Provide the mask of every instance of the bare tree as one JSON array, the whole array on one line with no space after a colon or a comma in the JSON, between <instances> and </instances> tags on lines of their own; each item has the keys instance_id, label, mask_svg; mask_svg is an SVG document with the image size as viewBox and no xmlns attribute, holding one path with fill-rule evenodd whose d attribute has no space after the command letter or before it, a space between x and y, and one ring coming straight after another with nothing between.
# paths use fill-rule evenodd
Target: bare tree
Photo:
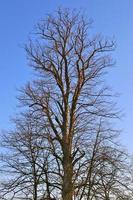
<instances>
[{"instance_id":1,"label":"bare tree","mask_svg":"<svg viewBox=\"0 0 133 200\"><path fill-rule=\"evenodd\" d=\"M120 174L119 165L122 161L122 152L117 147L119 146L113 142L117 131L111 128L111 124L118 116L118 112L112 100L113 96L109 88L105 86L105 82L103 81L103 77L107 70L113 63L110 54L115 47L114 42L105 39L98 35L91 37L90 32L91 23L88 23L81 15L74 12L70 12L66 9L62 10L59 9L54 17L50 15L44 20L37 25L35 34L38 38L30 42L25 48L30 64L37 73L37 78L32 83L28 83L26 87L22 89L22 94L19 99L23 105L27 106L27 112L30 112L32 116L36 116L37 121L42 130L41 141L47 144L49 148L50 160L47 170L41 169L45 176L44 181L49 197L51 196L51 191L56 195L58 199L69 200L78 199L76 200L105 199L110 199L110 193L117 198L116 189L113 189L114 184L117 189L120 185L119 180L115 178ZM39 134L37 130L36 134Z\"/></svg>"},{"instance_id":2,"label":"bare tree","mask_svg":"<svg viewBox=\"0 0 133 200\"><path fill-rule=\"evenodd\" d=\"M42 130L41 124L38 123L35 118L28 114L28 115L21 117L21 119L15 119L14 121L17 128L12 132L6 133L3 137L2 145L6 152L6 153L2 155L1 160L3 164L2 170L6 175L10 177L1 185L1 198L5 198L9 199L9 194L11 199L30 199L37 200L40 196L44 196L44 194L48 196L45 189L47 184L46 180L49 179L46 176L47 167L50 160L48 160L49 156L48 146L47 146L45 141L42 135L45 129Z\"/></svg>"},{"instance_id":3,"label":"bare tree","mask_svg":"<svg viewBox=\"0 0 133 200\"><path fill-rule=\"evenodd\" d=\"M16 129L11 133L6 134L3 139L3 146L6 150L6 154L2 156L1 160L3 164L3 169L2 171L5 175L10 176L1 186L1 199L9 199L9 194L11 199L21 199L48 200L61 198L63 174L63 167L60 165L57 157L61 154L61 150L49 139L49 135L44 126L44 122L32 115L24 115L23 118L15 119ZM128 156L123 152L121 150L117 143L114 144L114 140L116 136L116 132L108 127L105 126L104 121L100 120L99 125L93 132L93 136L88 139L89 140L77 138L74 148L78 151L78 155L73 162L74 169L73 174L73 180L74 190L73 199L82 200L82 199L89 200L101 199L106 200L113 198L122 199L131 199L132 190L131 186L130 175L126 167L128 166L125 160ZM58 154L54 153L58 150ZM7 155L7 149L9 153Z\"/></svg>"}]
</instances>

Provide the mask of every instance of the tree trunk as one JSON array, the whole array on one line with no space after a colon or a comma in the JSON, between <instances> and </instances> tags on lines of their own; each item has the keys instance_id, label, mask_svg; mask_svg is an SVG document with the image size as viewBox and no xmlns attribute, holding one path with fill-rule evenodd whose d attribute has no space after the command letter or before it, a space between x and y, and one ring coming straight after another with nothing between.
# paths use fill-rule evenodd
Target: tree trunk
<instances>
[{"instance_id":1,"label":"tree trunk","mask_svg":"<svg viewBox=\"0 0 133 200\"><path fill-rule=\"evenodd\" d=\"M63 158L63 162L64 174L63 181L62 196L63 200L72 200L73 198L73 181L72 183L73 169L72 160L70 147L69 145L65 145L63 151L64 155Z\"/></svg>"}]
</instances>

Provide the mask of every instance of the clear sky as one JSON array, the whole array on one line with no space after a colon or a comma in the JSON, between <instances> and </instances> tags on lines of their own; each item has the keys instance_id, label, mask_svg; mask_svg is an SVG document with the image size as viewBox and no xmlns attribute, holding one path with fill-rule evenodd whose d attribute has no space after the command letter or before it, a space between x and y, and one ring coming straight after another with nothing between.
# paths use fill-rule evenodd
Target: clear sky
<instances>
[{"instance_id":1,"label":"clear sky","mask_svg":"<svg viewBox=\"0 0 133 200\"><path fill-rule=\"evenodd\" d=\"M119 92L121 95L118 101L120 108L122 108L125 115L120 124L123 129L122 137L122 142L126 145L130 152L133 153L133 82L133 0L0 0L0 129L5 129L11 126L9 119L16 111L17 102L16 97L18 93L16 89L23 85L26 81L30 79L31 75L30 71L28 67L24 50L21 47L27 40L29 34L38 20L45 16L49 12L51 13L59 7L75 8L85 10L87 17L93 19L93 31L102 33L105 36L115 36L117 43L117 48L114 54L114 58L116 61L116 68L112 69L108 77L108 81L115 91Z\"/></svg>"}]
</instances>

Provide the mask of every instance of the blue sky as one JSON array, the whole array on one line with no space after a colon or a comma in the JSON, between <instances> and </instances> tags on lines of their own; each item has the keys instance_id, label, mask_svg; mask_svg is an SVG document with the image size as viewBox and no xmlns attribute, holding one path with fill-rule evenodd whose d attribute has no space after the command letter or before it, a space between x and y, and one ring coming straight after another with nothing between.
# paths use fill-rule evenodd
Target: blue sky
<instances>
[{"instance_id":1,"label":"blue sky","mask_svg":"<svg viewBox=\"0 0 133 200\"><path fill-rule=\"evenodd\" d=\"M0 92L1 96L0 101L0 129L5 129L11 126L9 118L13 116L16 111L17 102L16 97L18 93L16 89L23 85L31 78L31 73L27 65L26 57L22 45L26 42L30 32L32 31L35 24L48 13L51 13L59 7L75 8L85 10L86 16L94 20L92 31L101 33L105 36L111 37L114 36L117 42L117 48L113 56L116 61L116 67L112 69L108 77L108 83L115 89L113 90L122 94L118 100L119 106L123 109L124 117L120 123L120 126L124 129L121 137L123 144L127 146L129 152L133 153L133 116L133 46L133 0L66 0L16 0L0 0Z\"/></svg>"}]
</instances>

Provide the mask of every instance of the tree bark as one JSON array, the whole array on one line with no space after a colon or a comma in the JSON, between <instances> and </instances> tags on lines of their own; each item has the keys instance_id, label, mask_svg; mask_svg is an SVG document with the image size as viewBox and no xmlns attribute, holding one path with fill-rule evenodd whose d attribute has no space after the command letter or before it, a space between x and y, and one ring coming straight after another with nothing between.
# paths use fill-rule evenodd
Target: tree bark
<instances>
[{"instance_id":1,"label":"tree bark","mask_svg":"<svg viewBox=\"0 0 133 200\"><path fill-rule=\"evenodd\" d=\"M63 157L63 163L64 175L63 180L62 195L63 200L72 200L73 198L73 184L72 180L73 174L73 170L72 159L71 154L70 145L65 145L63 149L64 156Z\"/></svg>"}]
</instances>

